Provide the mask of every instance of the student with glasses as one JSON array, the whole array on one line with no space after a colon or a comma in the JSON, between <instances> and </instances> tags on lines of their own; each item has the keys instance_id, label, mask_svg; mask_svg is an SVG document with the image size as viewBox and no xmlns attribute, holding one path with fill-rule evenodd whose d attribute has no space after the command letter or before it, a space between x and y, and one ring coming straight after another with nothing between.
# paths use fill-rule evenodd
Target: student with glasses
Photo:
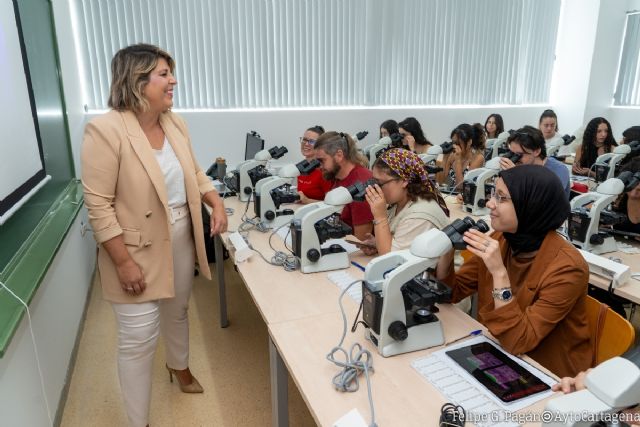
<instances>
[{"instance_id":1,"label":"student with glasses","mask_svg":"<svg viewBox=\"0 0 640 427\"><path fill-rule=\"evenodd\" d=\"M500 159L500 168L504 170L517 166L526 164L543 166L554 172L559 179L568 199L570 195L570 175L567 166L555 159L546 156L546 147L544 138L541 131L531 126L525 126L510 136L507 141L510 151L523 156L515 164L510 160L504 157Z\"/></svg>"},{"instance_id":2,"label":"student with glasses","mask_svg":"<svg viewBox=\"0 0 640 427\"><path fill-rule=\"evenodd\" d=\"M317 168L308 175L300 175L297 179L297 190L300 197L300 203L307 204L323 200L326 193L331 189L332 183L323 178L321 169ZM305 159L309 161L315 159L315 154L314 147L317 140L324 132L324 127L317 125L307 129L300 139L301 152Z\"/></svg>"},{"instance_id":3,"label":"student with glasses","mask_svg":"<svg viewBox=\"0 0 640 427\"><path fill-rule=\"evenodd\" d=\"M320 168L324 179L330 181L333 189L339 187L348 187L358 182L365 182L372 178L371 172L368 168L368 159L358 152L355 142L348 134L331 131L320 135L314 146L315 157L321 164ZM369 206L366 202L354 201L344 207L341 214L341 219L353 229L353 235L362 241L372 230L372 223L373 217Z\"/></svg>"},{"instance_id":4,"label":"student with glasses","mask_svg":"<svg viewBox=\"0 0 640 427\"><path fill-rule=\"evenodd\" d=\"M455 273L452 262L453 251L441 258L437 267L437 277L453 288L452 302L456 302L477 292L478 298L478 319L509 353L516 355L525 353L558 376L572 376L590 367L592 359L592 349L586 309L586 301L589 272L588 266L576 248L555 231L568 218L570 206L557 177L550 169L532 165L525 165L501 171L496 183L494 196L486 203L490 210L492 234L484 234L476 230L468 230L463 237L472 256Z\"/></svg>"},{"instance_id":5,"label":"student with glasses","mask_svg":"<svg viewBox=\"0 0 640 427\"><path fill-rule=\"evenodd\" d=\"M363 245L357 245L367 255L378 253L382 255L392 251L409 248L412 242L419 234L434 227L441 229L449 223L449 212L442 196L430 180L420 157L408 150L397 148L384 152L374 163L372 172L376 185L367 187L366 200L372 210L375 236L369 234Z\"/></svg>"}]
</instances>

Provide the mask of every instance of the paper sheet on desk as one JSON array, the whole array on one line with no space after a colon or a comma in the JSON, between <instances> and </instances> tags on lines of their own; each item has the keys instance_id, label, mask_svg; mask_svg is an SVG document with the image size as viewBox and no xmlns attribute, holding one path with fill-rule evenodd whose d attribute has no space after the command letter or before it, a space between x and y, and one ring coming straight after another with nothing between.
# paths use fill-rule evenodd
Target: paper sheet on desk
<instances>
[{"instance_id":1,"label":"paper sheet on desk","mask_svg":"<svg viewBox=\"0 0 640 427\"><path fill-rule=\"evenodd\" d=\"M517 423L498 423L499 417L504 417L504 412L516 412L550 396L553 393L549 390L508 404L501 401L447 355L447 351L483 342L489 342L494 343L484 336L480 336L460 342L437 351L428 356L414 360L411 364L424 378L441 392L446 399L462 406L468 414L468 421L475 423L479 427L518 425ZM512 359L550 386L557 382L553 379L524 361L505 352Z\"/></svg>"},{"instance_id":2,"label":"paper sheet on desk","mask_svg":"<svg viewBox=\"0 0 640 427\"><path fill-rule=\"evenodd\" d=\"M629 254L636 254L640 253L640 249L637 247L627 243L618 241L616 242L617 246L617 249L622 252Z\"/></svg>"},{"instance_id":3,"label":"paper sheet on desk","mask_svg":"<svg viewBox=\"0 0 640 427\"><path fill-rule=\"evenodd\" d=\"M352 253L359 250L356 246L347 242L343 239L330 239L321 245L321 248L326 248L333 244L338 244L344 248L348 253ZM288 227L283 227L278 229L276 233L285 243L289 247L291 247L291 236L290 231Z\"/></svg>"},{"instance_id":4,"label":"paper sheet on desk","mask_svg":"<svg viewBox=\"0 0 640 427\"><path fill-rule=\"evenodd\" d=\"M367 424L357 409L358 408L354 408L343 416L333 424L333 427L367 427Z\"/></svg>"}]
</instances>

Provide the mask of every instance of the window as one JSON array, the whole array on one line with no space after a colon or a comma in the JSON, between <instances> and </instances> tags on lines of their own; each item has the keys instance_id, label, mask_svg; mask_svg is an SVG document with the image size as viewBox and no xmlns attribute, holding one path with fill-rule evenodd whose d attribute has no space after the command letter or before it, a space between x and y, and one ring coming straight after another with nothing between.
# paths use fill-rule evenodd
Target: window
<instances>
[{"instance_id":1,"label":"window","mask_svg":"<svg viewBox=\"0 0 640 427\"><path fill-rule=\"evenodd\" d=\"M548 102L561 0L405 0L401 2L389 0L186 0L129 1L76 0L77 34L83 49L87 109L105 109L108 96L111 58L119 48L142 41L159 45L173 54L178 64L177 73L176 107L183 109L254 108L345 106L480 104L527 104Z\"/></svg>"},{"instance_id":2,"label":"window","mask_svg":"<svg viewBox=\"0 0 640 427\"><path fill-rule=\"evenodd\" d=\"M614 105L627 106L636 106L640 105L640 12L636 12L627 14L624 40L617 79L616 89L614 97Z\"/></svg>"}]
</instances>

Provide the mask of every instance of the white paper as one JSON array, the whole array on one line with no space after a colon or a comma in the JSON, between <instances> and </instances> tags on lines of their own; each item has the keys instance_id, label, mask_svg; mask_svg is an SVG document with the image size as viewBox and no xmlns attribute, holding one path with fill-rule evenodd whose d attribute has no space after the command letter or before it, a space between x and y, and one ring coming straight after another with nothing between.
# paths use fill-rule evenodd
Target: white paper
<instances>
[{"instance_id":1,"label":"white paper","mask_svg":"<svg viewBox=\"0 0 640 427\"><path fill-rule=\"evenodd\" d=\"M622 252L629 254L636 254L640 253L640 249L639 248L627 243L618 241L616 243L617 245L617 249Z\"/></svg>"},{"instance_id":2,"label":"white paper","mask_svg":"<svg viewBox=\"0 0 640 427\"><path fill-rule=\"evenodd\" d=\"M357 409L358 408L354 408L338 420L332 425L335 427L367 427L367 424Z\"/></svg>"},{"instance_id":3,"label":"white paper","mask_svg":"<svg viewBox=\"0 0 640 427\"><path fill-rule=\"evenodd\" d=\"M480 336L460 342L437 351L428 356L414 360L411 364L422 376L442 393L446 399L462 406L471 417L468 421L473 422L478 426L485 427L498 425L497 417L506 412L516 412L550 396L554 393L550 390L508 403L504 403L445 353L450 350L484 342L488 342L501 347L484 336ZM504 352L514 361L525 368L542 381L550 386L558 382L523 360ZM500 423L501 426L512 425L519 425Z\"/></svg>"},{"instance_id":4,"label":"white paper","mask_svg":"<svg viewBox=\"0 0 640 427\"><path fill-rule=\"evenodd\" d=\"M353 276L346 271L342 270L340 271L335 271L328 273L328 277L330 281L338 286L342 291L348 286L355 281L360 280ZM355 302L359 304L362 300L362 288L361 284L355 283L349 289L347 293Z\"/></svg>"}]
</instances>

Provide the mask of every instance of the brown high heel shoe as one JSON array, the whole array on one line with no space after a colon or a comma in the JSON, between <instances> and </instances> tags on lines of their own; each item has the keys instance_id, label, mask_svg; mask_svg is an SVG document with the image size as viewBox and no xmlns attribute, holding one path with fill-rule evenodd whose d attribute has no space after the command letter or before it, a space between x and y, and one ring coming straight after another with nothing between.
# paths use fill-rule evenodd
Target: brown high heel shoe
<instances>
[{"instance_id":1,"label":"brown high heel shoe","mask_svg":"<svg viewBox=\"0 0 640 427\"><path fill-rule=\"evenodd\" d=\"M177 373L179 371L168 367L168 365L165 365L169 373L170 377L170 382L173 383L173 376L175 375L178 381L177 381L181 391L184 393L203 393L203 388L196 378L192 374L192 380L190 384L183 384L180 380L180 378Z\"/></svg>"}]
</instances>

